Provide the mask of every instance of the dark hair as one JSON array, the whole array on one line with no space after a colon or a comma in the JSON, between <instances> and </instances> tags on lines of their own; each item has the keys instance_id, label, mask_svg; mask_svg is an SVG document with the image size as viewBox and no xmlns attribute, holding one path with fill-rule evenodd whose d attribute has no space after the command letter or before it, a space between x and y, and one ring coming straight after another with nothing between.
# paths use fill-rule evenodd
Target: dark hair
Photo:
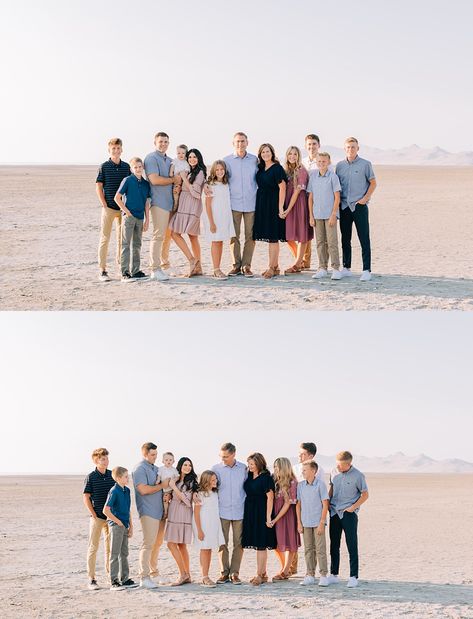
<instances>
[{"instance_id":1,"label":"dark hair","mask_svg":"<svg viewBox=\"0 0 473 619\"><path fill-rule=\"evenodd\" d=\"M265 473L269 473L267 466L266 460L262 454L258 452L254 452L248 456L247 461L247 463L249 459L253 460L258 470L258 474Z\"/></svg>"},{"instance_id":2,"label":"dark hair","mask_svg":"<svg viewBox=\"0 0 473 619\"><path fill-rule=\"evenodd\" d=\"M151 442L147 442L142 445L142 452L147 454L147 453L151 450L157 449L157 445Z\"/></svg>"},{"instance_id":3,"label":"dark hair","mask_svg":"<svg viewBox=\"0 0 473 619\"><path fill-rule=\"evenodd\" d=\"M271 161L274 163L278 163L278 159L276 157L275 150L273 146L269 143L263 143L259 148L257 157L258 159L258 169L262 171L265 167L265 163L262 159L261 156L262 150L266 147L270 149L272 157L271 156Z\"/></svg>"},{"instance_id":4,"label":"dark hair","mask_svg":"<svg viewBox=\"0 0 473 619\"><path fill-rule=\"evenodd\" d=\"M221 448L221 451L226 451L233 454L236 452L236 448L235 445L229 442L222 444Z\"/></svg>"},{"instance_id":5,"label":"dark hair","mask_svg":"<svg viewBox=\"0 0 473 619\"><path fill-rule=\"evenodd\" d=\"M320 147L320 139L318 135L314 134L308 134L307 136L306 134L305 141L306 141L309 139L317 141Z\"/></svg>"},{"instance_id":6,"label":"dark hair","mask_svg":"<svg viewBox=\"0 0 473 619\"><path fill-rule=\"evenodd\" d=\"M169 139L169 135L164 132L157 132L155 136L155 140L159 137L165 137Z\"/></svg>"},{"instance_id":7,"label":"dark hair","mask_svg":"<svg viewBox=\"0 0 473 619\"><path fill-rule=\"evenodd\" d=\"M192 469L190 473L186 474L183 480L183 483L186 489L195 492L198 490L198 481L197 476L194 470L193 464L190 458L186 457L181 457L178 462L176 467L180 477L181 475L181 470L183 465L186 461L190 462Z\"/></svg>"},{"instance_id":8,"label":"dark hair","mask_svg":"<svg viewBox=\"0 0 473 619\"><path fill-rule=\"evenodd\" d=\"M317 448L314 442L304 442L300 444L300 448L305 450L313 456L315 456L317 452Z\"/></svg>"},{"instance_id":9,"label":"dark hair","mask_svg":"<svg viewBox=\"0 0 473 619\"><path fill-rule=\"evenodd\" d=\"M200 171L202 171L205 179L207 175L207 168L203 160L203 156L199 150L195 148L191 148L186 155L186 159L189 163L189 157L192 152L197 158L197 164L193 167L189 164L191 170L188 177L189 184L193 184L196 178Z\"/></svg>"},{"instance_id":10,"label":"dark hair","mask_svg":"<svg viewBox=\"0 0 473 619\"><path fill-rule=\"evenodd\" d=\"M316 471L318 470L318 465L315 461L311 460L312 461L307 461L302 463L303 465Z\"/></svg>"}]
</instances>

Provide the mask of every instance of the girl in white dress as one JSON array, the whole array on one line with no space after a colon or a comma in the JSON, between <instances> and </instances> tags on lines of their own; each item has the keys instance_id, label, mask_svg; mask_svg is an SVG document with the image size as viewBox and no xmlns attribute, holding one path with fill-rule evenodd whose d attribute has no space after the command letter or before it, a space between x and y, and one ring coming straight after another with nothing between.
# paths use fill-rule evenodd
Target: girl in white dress
<instances>
[{"instance_id":1,"label":"girl in white dress","mask_svg":"<svg viewBox=\"0 0 473 619\"><path fill-rule=\"evenodd\" d=\"M212 165L207 183L207 186L210 191L210 195L205 194L205 208L203 214L203 219L204 233L207 240L211 241L211 253L215 278L223 280L228 278L220 269L224 241L228 241L235 236L235 232L230 201L230 192L228 182L228 175L226 165L223 160L217 160Z\"/></svg>"},{"instance_id":2,"label":"girl in white dress","mask_svg":"<svg viewBox=\"0 0 473 619\"><path fill-rule=\"evenodd\" d=\"M202 573L202 584L207 587L215 587L216 583L210 579L208 574L210 566L212 549L217 549L225 543L219 514L218 495L218 480L216 475L213 471L207 470L201 474L199 482L199 490L195 497L195 502L193 520L194 543L196 547L200 549L200 561Z\"/></svg>"}]
</instances>

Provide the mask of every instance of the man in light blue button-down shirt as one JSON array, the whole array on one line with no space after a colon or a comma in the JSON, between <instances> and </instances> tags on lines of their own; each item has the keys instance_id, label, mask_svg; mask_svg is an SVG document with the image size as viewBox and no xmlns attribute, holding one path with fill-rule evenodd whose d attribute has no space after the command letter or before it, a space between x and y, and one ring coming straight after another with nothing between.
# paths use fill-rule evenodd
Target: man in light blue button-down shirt
<instances>
[{"instance_id":1,"label":"man in light blue button-down shirt","mask_svg":"<svg viewBox=\"0 0 473 619\"><path fill-rule=\"evenodd\" d=\"M239 132L234 135L233 143L234 152L224 158L228 173L231 205L236 236L231 239L230 245L233 261L233 268L229 273L230 277L242 274L247 277L252 277L251 265L255 244L253 237L253 229L257 187L256 181L257 165L257 157L247 152L248 140L246 134ZM241 255L240 235L242 218L244 223L244 231L245 241L243 251Z\"/></svg>"},{"instance_id":2,"label":"man in light blue button-down shirt","mask_svg":"<svg viewBox=\"0 0 473 619\"><path fill-rule=\"evenodd\" d=\"M241 544L244 506L246 496L243 485L247 477L247 469L246 465L236 460L236 447L231 443L225 443L221 448L220 453L221 463L215 465L211 468L217 475L219 482L219 511L225 540L225 544L221 546L219 552L221 575L217 582L222 584L230 581L234 584L241 584L239 573L243 552ZM233 542L232 558L230 563L228 546L230 527L232 528Z\"/></svg>"}]
</instances>

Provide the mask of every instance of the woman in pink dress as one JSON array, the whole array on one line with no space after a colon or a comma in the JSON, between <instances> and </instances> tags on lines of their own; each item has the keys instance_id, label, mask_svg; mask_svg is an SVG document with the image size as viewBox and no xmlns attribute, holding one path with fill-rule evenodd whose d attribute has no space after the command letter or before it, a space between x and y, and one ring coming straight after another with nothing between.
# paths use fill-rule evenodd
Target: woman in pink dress
<instances>
[{"instance_id":1,"label":"woman in pink dress","mask_svg":"<svg viewBox=\"0 0 473 619\"><path fill-rule=\"evenodd\" d=\"M176 468L179 474L179 480L171 479L169 486L172 490L172 497L169 507L166 529L164 538L179 570L179 578L171 586L178 586L191 582L189 559L187 545L192 543L192 532L193 500L198 488L197 476L194 471L192 461L188 458L184 457L179 460Z\"/></svg>"},{"instance_id":2,"label":"woman in pink dress","mask_svg":"<svg viewBox=\"0 0 473 619\"><path fill-rule=\"evenodd\" d=\"M198 236L200 232L200 219L203 209L201 195L207 172L201 153L196 149L190 149L187 154L187 161L190 167L189 175L185 171L179 172L182 179L182 186L177 211L170 217L169 226L173 239L189 261L189 276L202 275L201 256L201 250ZM182 234L188 234L191 247L189 248Z\"/></svg>"},{"instance_id":3,"label":"woman in pink dress","mask_svg":"<svg viewBox=\"0 0 473 619\"><path fill-rule=\"evenodd\" d=\"M303 258L307 243L313 239L313 230L310 224L306 189L308 182L308 173L302 164L301 153L298 147L292 146L287 149L285 169L288 178L285 204L284 217L286 221L286 240L295 259L294 265L285 270L285 274L301 273L302 269Z\"/></svg>"},{"instance_id":4,"label":"woman in pink dress","mask_svg":"<svg viewBox=\"0 0 473 619\"><path fill-rule=\"evenodd\" d=\"M301 544L300 536L297 529L296 505L297 501L297 480L290 462L287 458L277 458L274 463L275 498L274 511L275 516L271 522L275 529L277 546L275 550L281 565L281 570L272 580L276 582L288 579L290 575L290 568Z\"/></svg>"}]
</instances>

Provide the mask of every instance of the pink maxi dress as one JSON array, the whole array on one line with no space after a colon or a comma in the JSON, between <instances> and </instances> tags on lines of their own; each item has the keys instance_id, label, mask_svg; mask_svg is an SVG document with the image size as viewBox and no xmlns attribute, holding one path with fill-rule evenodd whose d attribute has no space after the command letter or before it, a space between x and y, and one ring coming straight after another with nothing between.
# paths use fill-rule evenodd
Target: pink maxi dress
<instances>
[{"instance_id":1,"label":"pink maxi dress","mask_svg":"<svg viewBox=\"0 0 473 619\"><path fill-rule=\"evenodd\" d=\"M301 544L300 536L297 529L297 517L296 513L297 493L297 480L292 480L289 491L289 498L291 503L289 508L285 515L275 524L277 547L280 552L290 551L291 552L296 552ZM280 491L275 495L274 510L276 516L282 508L285 502L285 497Z\"/></svg>"},{"instance_id":2,"label":"pink maxi dress","mask_svg":"<svg viewBox=\"0 0 473 619\"><path fill-rule=\"evenodd\" d=\"M308 173L304 167L300 167L297 176L297 185L301 185L303 188L300 192L294 206L286 218L286 240L304 243L313 239L314 233L313 228L309 225L308 197L306 190L309 178ZM288 179L285 203L285 208L287 208L291 199L294 189L294 181Z\"/></svg>"}]
</instances>

